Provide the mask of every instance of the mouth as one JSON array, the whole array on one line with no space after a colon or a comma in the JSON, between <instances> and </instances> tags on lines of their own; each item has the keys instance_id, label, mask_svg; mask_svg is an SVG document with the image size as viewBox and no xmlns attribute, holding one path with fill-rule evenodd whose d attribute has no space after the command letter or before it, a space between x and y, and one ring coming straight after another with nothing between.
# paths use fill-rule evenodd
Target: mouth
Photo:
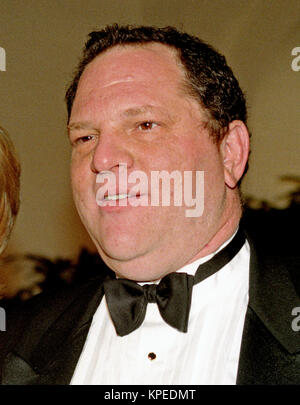
<instances>
[{"instance_id":1,"label":"mouth","mask_svg":"<svg viewBox=\"0 0 300 405\"><path fill-rule=\"evenodd\" d=\"M127 193L109 194L107 193L99 199L96 198L97 205L104 209L106 208L110 208L114 207L118 208L130 206L134 207L137 206L141 205L145 206L148 205L148 195L146 194L134 193Z\"/></svg>"},{"instance_id":2,"label":"mouth","mask_svg":"<svg viewBox=\"0 0 300 405\"><path fill-rule=\"evenodd\" d=\"M127 194L118 194L114 195L105 195L103 201L112 201L121 200L132 197L131 195ZM136 197L135 195L134 197Z\"/></svg>"},{"instance_id":3,"label":"mouth","mask_svg":"<svg viewBox=\"0 0 300 405\"><path fill-rule=\"evenodd\" d=\"M103 197L102 201L114 201L121 200L129 198L139 198L143 196L145 194L137 193L126 193L110 194L109 195L107 191Z\"/></svg>"}]
</instances>

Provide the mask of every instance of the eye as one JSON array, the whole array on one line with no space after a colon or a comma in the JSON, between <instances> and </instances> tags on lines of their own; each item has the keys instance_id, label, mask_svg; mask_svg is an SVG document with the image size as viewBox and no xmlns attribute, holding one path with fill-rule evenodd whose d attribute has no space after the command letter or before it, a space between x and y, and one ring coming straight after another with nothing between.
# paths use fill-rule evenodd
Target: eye
<instances>
[{"instance_id":1,"label":"eye","mask_svg":"<svg viewBox=\"0 0 300 405\"><path fill-rule=\"evenodd\" d=\"M155 123L150 121L145 121L147 122L144 122L138 125L138 129L142 130L143 131L151 130L155 128L158 124Z\"/></svg>"},{"instance_id":2,"label":"eye","mask_svg":"<svg viewBox=\"0 0 300 405\"><path fill-rule=\"evenodd\" d=\"M73 143L74 145L83 144L88 142L94 139L94 136L92 135L85 135L87 136L82 136L77 138Z\"/></svg>"},{"instance_id":3,"label":"eye","mask_svg":"<svg viewBox=\"0 0 300 405\"><path fill-rule=\"evenodd\" d=\"M93 139L93 136L91 135L86 135L88 136L84 136L78 139L78 141L84 143Z\"/></svg>"}]
</instances>

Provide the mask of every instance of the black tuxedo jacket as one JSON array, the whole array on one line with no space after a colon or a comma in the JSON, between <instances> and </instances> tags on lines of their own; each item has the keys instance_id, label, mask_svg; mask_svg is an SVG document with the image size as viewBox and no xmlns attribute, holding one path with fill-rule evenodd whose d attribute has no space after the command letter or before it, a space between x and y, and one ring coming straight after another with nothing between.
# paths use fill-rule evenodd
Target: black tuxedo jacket
<instances>
[{"instance_id":1,"label":"black tuxedo jacket","mask_svg":"<svg viewBox=\"0 0 300 405\"><path fill-rule=\"evenodd\" d=\"M7 314L7 331L0 334L2 373L2 385L65 385L69 384L81 352L94 314L103 296L102 283L109 270L104 267L100 274L83 283L75 284L54 293L44 293L26 302L21 310ZM295 319L295 311L300 314L299 283L299 258L286 252L279 254L277 247L271 248L261 241L255 243L248 232L247 236L251 246L249 303L244 326L238 372L237 384L300 384L300 331L300 320Z\"/></svg>"}]
</instances>

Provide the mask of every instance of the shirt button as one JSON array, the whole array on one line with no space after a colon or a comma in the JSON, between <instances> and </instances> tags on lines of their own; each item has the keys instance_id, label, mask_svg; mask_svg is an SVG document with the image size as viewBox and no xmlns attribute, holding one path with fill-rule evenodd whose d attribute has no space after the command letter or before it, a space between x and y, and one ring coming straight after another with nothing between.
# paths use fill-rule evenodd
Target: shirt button
<instances>
[{"instance_id":1,"label":"shirt button","mask_svg":"<svg viewBox=\"0 0 300 405\"><path fill-rule=\"evenodd\" d=\"M156 354L152 352L151 351L148 355L148 359L152 361L152 360L156 359Z\"/></svg>"}]
</instances>

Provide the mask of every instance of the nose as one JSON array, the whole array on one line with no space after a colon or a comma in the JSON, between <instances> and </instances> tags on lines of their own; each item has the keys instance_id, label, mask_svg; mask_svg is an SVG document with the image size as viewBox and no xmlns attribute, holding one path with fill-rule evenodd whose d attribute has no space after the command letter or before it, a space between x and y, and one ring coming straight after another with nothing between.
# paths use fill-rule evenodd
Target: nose
<instances>
[{"instance_id":1,"label":"nose","mask_svg":"<svg viewBox=\"0 0 300 405\"><path fill-rule=\"evenodd\" d=\"M112 134L101 134L101 135L95 148L94 151L91 163L91 171L97 174L103 171L115 171L122 163L122 165L126 164L128 168L132 167L133 163L133 158L132 154L128 151L125 144L116 136Z\"/></svg>"}]
</instances>

